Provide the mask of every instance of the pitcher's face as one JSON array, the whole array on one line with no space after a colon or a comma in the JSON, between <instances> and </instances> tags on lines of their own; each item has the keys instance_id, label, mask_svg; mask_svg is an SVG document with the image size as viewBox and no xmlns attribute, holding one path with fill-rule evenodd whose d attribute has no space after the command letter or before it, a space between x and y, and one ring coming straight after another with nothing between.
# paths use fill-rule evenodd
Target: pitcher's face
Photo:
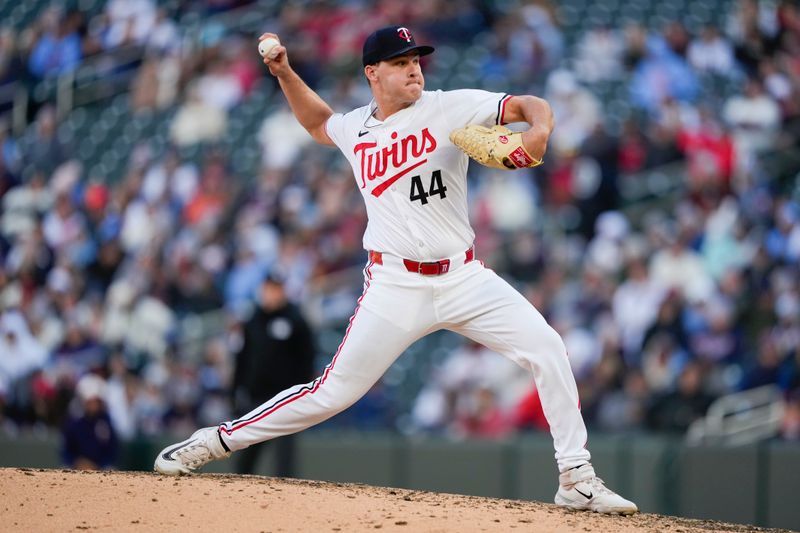
<instances>
[{"instance_id":1,"label":"pitcher's face","mask_svg":"<svg viewBox=\"0 0 800 533\"><path fill-rule=\"evenodd\" d=\"M424 86L424 77L421 70L419 54L413 52L389 59L367 67L373 74L371 78L373 92L379 92L387 98L391 100L409 104L416 102L421 96Z\"/></svg>"}]
</instances>

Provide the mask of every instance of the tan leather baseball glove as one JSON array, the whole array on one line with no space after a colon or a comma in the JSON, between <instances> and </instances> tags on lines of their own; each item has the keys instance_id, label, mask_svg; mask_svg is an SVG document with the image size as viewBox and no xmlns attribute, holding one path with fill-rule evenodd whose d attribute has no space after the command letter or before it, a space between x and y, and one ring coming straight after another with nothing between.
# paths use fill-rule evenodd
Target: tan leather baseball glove
<instances>
[{"instance_id":1,"label":"tan leather baseball glove","mask_svg":"<svg viewBox=\"0 0 800 533\"><path fill-rule=\"evenodd\" d=\"M498 125L490 128L478 125L470 125L453 130L449 136L450 140L470 157L485 166L504 170L534 167L542 164L542 160L537 160L527 152L522 143L522 134L511 130L507 127Z\"/></svg>"}]
</instances>

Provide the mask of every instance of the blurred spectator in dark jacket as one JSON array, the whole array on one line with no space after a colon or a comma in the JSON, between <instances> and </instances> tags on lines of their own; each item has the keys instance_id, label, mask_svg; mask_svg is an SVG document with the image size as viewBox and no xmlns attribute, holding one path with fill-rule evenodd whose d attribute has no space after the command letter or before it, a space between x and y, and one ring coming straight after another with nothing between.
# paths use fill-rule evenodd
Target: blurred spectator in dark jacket
<instances>
[{"instance_id":1,"label":"blurred spectator in dark jacket","mask_svg":"<svg viewBox=\"0 0 800 533\"><path fill-rule=\"evenodd\" d=\"M741 380L739 387L742 391L770 384L774 384L779 381L782 359L781 355L775 342L769 334L763 334L759 340L758 352L756 361L746 368Z\"/></svg>"},{"instance_id":2,"label":"blurred spectator in dark jacket","mask_svg":"<svg viewBox=\"0 0 800 533\"><path fill-rule=\"evenodd\" d=\"M105 349L92 335L89 330L75 319L67 319L64 324L64 335L63 340L53 353L54 362L65 370L69 369L78 374L88 369L99 368L105 364Z\"/></svg>"},{"instance_id":3,"label":"blurred spectator in dark jacket","mask_svg":"<svg viewBox=\"0 0 800 533\"><path fill-rule=\"evenodd\" d=\"M719 362L738 362L741 357L742 347L741 335L734 321L732 306L720 299L706 302L698 307L694 306L690 307L688 319L691 324L688 341L691 352L695 358L707 367L713 366Z\"/></svg>"},{"instance_id":4,"label":"blurred spectator in dark jacket","mask_svg":"<svg viewBox=\"0 0 800 533\"><path fill-rule=\"evenodd\" d=\"M650 393L647 383L641 371L634 369L625 373L623 386L609 392L601 398L597 411L597 425L605 431L628 431L640 429L644 422L646 411L646 403Z\"/></svg>"},{"instance_id":5,"label":"blurred spectator in dark jacket","mask_svg":"<svg viewBox=\"0 0 800 533\"><path fill-rule=\"evenodd\" d=\"M108 239L101 243L96 257L86 270L87 276L87 284L90 289L98 291L104 295L111 285L118 270L123 261L124 257L123 252L117 239Z\"/></svg>"},{"instance_id":6,"label":"blurred spectator in dark jacket","mask_svg":"<svg viewBox=\"0 0 800 533\"><path fill-rule=\"evenodd\" d=\"M58 166L66 160L70 150L59 138L57 134L57 117L55 108L47 104L38 111L35 124L35 132L29 138L24 140L24 155L23 160L26 165L30 165L48 174L52 173Z\"/></svg>"},{"instance_id":7,"label":"blurred spectator in dark jacket","mask_svg":"<svg viewBox=\"0 0 800 533\"><path fill-rule=\"evenodd\" d=\"M241 347L236 356L236 364L233 385L235 413L242 414L249 412L288 387L310 381L313 373L314 345L312 331L298 307L288 301L285 289L283 276L273 271L262 280L259 288L258 305L250 319L244 324ZM277 455L277 475L290 478L294 473L294 436L290 435L276 439ZM237 465L238 473L253 473L260 453L266 443L250 447L241 453Z\"/></svg>"},{"instance_id":8,"label":"blurred spectator in dark jacket","mask_svg":"<svg viewBox=\"0 0 800 533\"><path fill-rule=\"evenodd\" d=\"M703 390L703 377L701 366L695 363L688 363L684 368L678 380L677 389L655 400L648 411L647 416L647 422L650 429L665 432L684 433L694 421L704 416L713 398Z\"/></svg>"},{"instance_id":9,"label":"blurred spectator in dark jacket","mask_svg":"<svg viewBox=\"0 0 800 533\"><path fill-rule=\"evenodd\" d=\"M91 470L106 469L114 466L118 452L118 439L105 405L106 381L95 374L87 374L79 381L76 389L78 404L75 412L66 422L63 429L63 459L66 465L81 470Z\"/></svg>"},{"instance_id":10,"label":"blurred spectator in dark jacket","mask_svg":"<svg viewBox=\"0 0 800 533\"><path fill-rule=\"evenodd\" d=\"M21 156L16 139L11 134L9 121L4 117L0 119L0 198L2 198L6 192L19 184L19 175ZM0 55L0 76L2 76L2 63L3 59ZM4 110L0 102L0 116L2 116ZM0 47L2 47L2 32L0 29Z\"/></svg>"},{"instance_id":11,"label":"blurred spectator in dark jacket","mask_svg":"<svg viewBox=\"0 0 800 533\"><path fill-rule=\"evenodd\" d=\"M778 383L781 388L792 393L800 393L800 347L796 347L793 353L788 355L781 366Z\"/></svg>"},{"instance_id":12,"label":"blurred spectator in dark jacket","mask_svg":"<svg viewBox=\"0 0 800 533\"><path fill-rule=\"evenodd\" d=\"M23 56L17 43L17 35L14 29L5 25L0 30L0 86L12 83L19 80L23 77L25 68L23 60ZM7 111L11 109L11 102L5 102L0 105L0 111Z\"/></svg>"}]
</instances>

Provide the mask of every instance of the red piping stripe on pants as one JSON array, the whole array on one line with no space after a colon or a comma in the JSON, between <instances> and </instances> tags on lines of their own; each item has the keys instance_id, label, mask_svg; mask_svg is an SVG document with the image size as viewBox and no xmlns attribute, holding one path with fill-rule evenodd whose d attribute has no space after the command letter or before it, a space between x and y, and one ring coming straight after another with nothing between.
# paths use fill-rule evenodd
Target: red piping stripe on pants
<instances>
[{"instance_id":1,"label":"red piping stripe on pants","mask_svg":"<svg viewBox=\"0 0 800 533\"><path fill-rule=\"evenodd\" d=\"M276 405L267 407L265 411L259 414L254 418L250 420L238 422L235 421L230 429L226 428L223 424L219 429L226 434L230 435L235 431L261 420L281 408L301 398L307 394L312 394L317 391L327 378L344 346L359 310L361 302L365 296L369 288L372 275L369 269L375 264L371 261L365 270L367 275L364 291L357 301L357 305L353 315L351 317L344 337L338 348L336 353L331 362L326 368L322 376L315 381L313 387L302 389L289 397L283 399Z\"/></svg>"}]
</instances>

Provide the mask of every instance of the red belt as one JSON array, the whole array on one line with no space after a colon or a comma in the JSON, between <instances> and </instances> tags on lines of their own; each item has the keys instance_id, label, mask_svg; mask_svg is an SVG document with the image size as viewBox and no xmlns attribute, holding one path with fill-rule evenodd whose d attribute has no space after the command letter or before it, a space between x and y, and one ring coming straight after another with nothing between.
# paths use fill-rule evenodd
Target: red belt
<instances>
[{"instance_id":1,"label":"red belt","mask_svg":"<svg viewBox=\"0 0 800 533\"><path fill-rule=\"evenodd\" d=\"M428 276L435 276L447 273L450 269L450 258L432 262L419 262L407 259L403 259L403 263L406 269L410 272ZM374 263L379 265L383 264L382 252L369 251L369 260ZM464 265L474 260L474 247L470 247L465 253Z\"/></svg>"}]
</instances>

